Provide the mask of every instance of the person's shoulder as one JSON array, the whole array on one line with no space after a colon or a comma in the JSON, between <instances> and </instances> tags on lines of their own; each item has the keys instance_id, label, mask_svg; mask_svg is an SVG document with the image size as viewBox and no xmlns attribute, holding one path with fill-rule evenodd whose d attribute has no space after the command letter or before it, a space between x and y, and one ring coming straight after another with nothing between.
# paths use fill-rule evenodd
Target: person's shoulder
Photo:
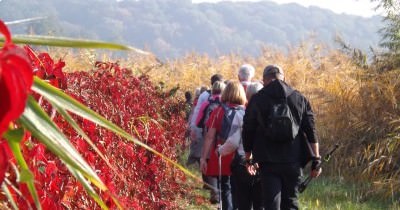
<instances>
[{"instance_id":1,"label":"person's shoulder","mask_svg":"<svg viewBox=\"0 0 400 210\"><path fill-rule=\"evenodd\" d=\"M204 92L200 94L199 99L200 97L204 98L208 98L210 95L211 94L207 91L204 91Z\"/></svg>"},{"instance_id":2,"label":"person's shoulder","mask_svg":"<svg viewBox=\"0 0 400 210\"><path fill-rule=\"evenodd\" d=\"M295 95L300 96L305 98L304 94L300 91L296 89L295 90L292 86L291 89L292 87L292 94Z\"/></svg>"},{"instance_id":3,"label":"person's shoulder","mask_svg":"<svg viewBox=\"0 0 400 210\"><path fill-rule=\"evenodd\" d=\"M298 90L294 89L293 92L290 97L294 97L294 100L297 101L302 101L304 103L308 103L308 99L307 98L303 93Z\"/></svg>"},{"instance_id":4,"label":"person's shoulder","mask_svg":"<svg viewBox=\"0 0 400 210\"><path fill-rule=\"evenodd\" d=\"M208 94L205 90L203 93L201 93L198 99L198 102L200 102L200 104L207 100L209 97L209 92Z\"/></svg>"},{"instance_id":5,"label":"person's shoulder","mask_svg":"<svg viewBox=\"0 0 400 210\"><path fill-rule=\"evenodd\" d=\"M260 100L260 98L265 97L263 96L268 95L268 90L265 88L263 88L260 90L252 96L251 100L253 100L253 98L256 100Z\"/></svg>"}]
</instances>

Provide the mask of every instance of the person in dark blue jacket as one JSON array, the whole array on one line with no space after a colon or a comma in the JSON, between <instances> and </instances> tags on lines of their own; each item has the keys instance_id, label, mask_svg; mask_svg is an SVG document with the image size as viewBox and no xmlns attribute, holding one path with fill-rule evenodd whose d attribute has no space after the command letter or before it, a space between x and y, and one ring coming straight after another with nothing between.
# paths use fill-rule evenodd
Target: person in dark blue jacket
<instances>
[{"instance_id":1,"label":"person in dark blue jacket","mask_svg":"<svg viewBox=\"0 0 400 210\"><path fill-rule=\"evenodd\" d=\"M258 163L262 186L263 196L263 200L266 210L275 210L298 209L298 188L301 182L302 168L307 151L303 147L305 141L311 148L314 157L312 162L311 177L318 177L322 171L319 166L320 162L319 148L314 121L314 115L309 102L300 92L295 90L284 82L284 73L281 67L274 65L269 65L264 69L263 76L264 87L251 98L244 115L242 136L244 149L249 171L253 173L254 168L249 164L253 161ZM270 128L272 127L274 108L277 101L284 101L291 113L290 118L293 124L293 138L287 141L278 141L279 136L274 135Z\"/></svg>"}]
</instances>

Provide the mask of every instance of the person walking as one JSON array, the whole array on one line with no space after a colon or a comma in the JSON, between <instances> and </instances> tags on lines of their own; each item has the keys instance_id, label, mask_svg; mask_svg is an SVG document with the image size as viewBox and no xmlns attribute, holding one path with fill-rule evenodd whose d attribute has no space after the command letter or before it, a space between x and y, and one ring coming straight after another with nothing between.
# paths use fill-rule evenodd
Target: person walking
<instances>
[{"instance_id":1,"label":"person walking","mask_svg":"<svg viewBox=\"0 0 400 210\"><path fill-rule=\"evenodd\" d=\"M311 169L311 177L318 177L322 171L320 167L319 143L316 134L313 111L309 102L299 91L295 90L284 82L284 73L281 67L274 65L267 65L263 72L263 79L264 87L252 97L246 109L243 124L242 139L247 163L254 161L258 163L261 176L261 180L263 193L263 201L266 210L288 210L299 209L298 196L298 188L301 182L302 170L302 161L306 153L301 141L305 141L301 136L305 134L314 154ZM248 169L251 171L253 169L248 163Z\"/></svg>"},{"instance_id":2,"label":"person walking","mask_svg":"<svg viewBox=\"0 0 400 210\"><path fill-rule=\"evenodd\" d=\"M238 73L238 79L244 88L245 92L247 88L252 82L252 80L255 74L255 68L250 64L244 64L239 68Z\"/></svg>"},{"instance_id":3,"label":"person walking","mask_svg":"<svg viewBox=\"0 0 400 210\"><path fill-rule=\"evenodd\" d=\"M231 128L231 122L226 122L227 115L232 114L235 110L235 116L240 112L240 108L243 111L246 101L244 89L240 83L230 81L222 93L221 100L223 104L215 109L211 114L206 124L208 131L207 131L200 161L201 168L204 173L217 175L216 170L215 170L218 166L216 161L211 161L217 156L215 153L218 144L222 144L226 141L226 137L223 137L226 128ZM221 167L222 174L221 178L222 210L233 210L230 177L231 173L230 166L234 155L233 151L229 154L223 154ZM229 125L223 123L229 123Z\"/></svg>"},{"instance_id":4,"label":"person walking","mask_svg":"<svg viewBox=\"0 0 400 210\"><path fill-rule=\"evenodd\" d=\"M211 95L211 91L203 91L198 98L196 105L194 107L189 126L191 131L190 132L190 138L193 139L201 139L201 140L197 142L201 142L203 143L199 146L200 152L202 148L204 143L203 129L202 128L200 133L199 131L199 127L197 127L197 123L196 121L198 117L200 110L201 107L204 102L208 101ZM202 174L202 178L205 183L202 188L210 189L210 201L212 204L216 204L219 200L217 190L217 179L214 177L208 176L204 176L206 175ZM215 82L222 82L223 80L223 76L219 74L215 74L210 77L211 85L212 86L213 86Z\"/></svg>"},{"instance_id":5,"label":"person walking","mask_svg":"<svg viewBox=\"0 0 400 210\"><path fill-rule=\"evenodd\" d=\"M233 184L236 191L232 196L235 196L236 205L236 209L241 210L260 210L264 209L262 201L262 193L260 177L258 173L250 174L247 170L246 166L245 153L243 148L242 133L243 118L245 111L244 112L244 104L240 104L243 108L243 109L237 111L232 121L231 129L228 137L225 143L218 148L218 153L222 156L228 155L234 152L235 156L232 162L231 167L232 174L231 179L233 179ZM250 99L252 95L256 93L260 88L261 83L251 83L247 88L246 92L246 96L241 95L242 98ZM237 89L245 89L238 86Z\"/></svg>"}]
</instances>

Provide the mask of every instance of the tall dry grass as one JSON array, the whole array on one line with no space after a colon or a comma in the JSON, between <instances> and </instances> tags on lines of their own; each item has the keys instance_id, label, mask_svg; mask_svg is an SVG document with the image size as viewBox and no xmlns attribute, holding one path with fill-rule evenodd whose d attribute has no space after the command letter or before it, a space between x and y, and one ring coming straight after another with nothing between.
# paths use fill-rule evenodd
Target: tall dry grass
<instances>
[{"instance_id":1,"label":"tall dry grass","mask_svg":"<svg viewBox=\"0 0 400 210\"><path fill-rule=\"evenodd\" d=\"M400 92L400 70L382 73L378 73L371 69L367 70L359 68L345 55L337 51L327 49L321 45L310 43L305 43L299 46L289 49L289 53L283 53L275 49L263 48L260 57L243 57L233 54L212 58L205 55L189 54L183 58L161 62L151 57L132 55L128 59L120 60L121 66L131 68L134 73L139 74L147 73L156 84L161 84L166 90L179 86L178 95L182 96L185 91L192 91L202 85L210 85L210 76L215 73L220 73L227 79L237 80L237 70L242 63L250 63L256 67L256 79L261 80L262 70L266 65L275 63L281 65L285 72L286 82L298 89L309 98L316 114L317 125L322 155L334 144L340 143L341 147L328 164L323 167L325 175L338 177L347 181L360 183L363 187L359 192L366 198L372 194L378 194L385 198L397 199L400 194ZM78 53L63 53L68 69L74 71L86 68L91 69L91 64L97 59L108 60L108 55L97 55L96 59L89 51Z\"/></svg>"}]
</instances>

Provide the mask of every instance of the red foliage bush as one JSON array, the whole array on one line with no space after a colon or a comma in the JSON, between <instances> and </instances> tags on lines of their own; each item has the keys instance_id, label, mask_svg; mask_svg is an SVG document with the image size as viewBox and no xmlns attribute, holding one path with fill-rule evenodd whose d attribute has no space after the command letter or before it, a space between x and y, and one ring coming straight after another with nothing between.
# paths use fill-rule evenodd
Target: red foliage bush
<instances>
[{"instance_id":1,"label":"red foliage bush","mask_svg":"<svg viewBox=\"0 0 400 210\"><path fill-rule=\"evenodd\" d=\"M79 72L64 74L61 70L64 65L63 61L54 62L47 53L43 53L36 57L31 54L32 65L36 68L35 75L47 80L52 84L63 89L72 96L148 145L173 160L177 160L177 150L183 143L185 128L183 103L156 89L147 76L134 77L129 69L121 68L116 63L96 63L96 69L90 72ZM47 102L37 97L43 107L52 117L59 127L69 138L71 142L98 174L108 188L110 192L98 192L110 208L117 207L112 199L114 195L126 209L178 209L174 201L176 195L183 192L177 181L184 178L183 173L150 152L125 140L87 120L75 116L78 123L114 168L110 168L74 129L59 115L55 113ZM35 186L38 192L43 209L62 209L66 207L72 209L95 209L99 208L95 201L86 193L80 183L72 176L64 165L40 143L27 133L21 146L26 160L35 177ZM10 190L21 209L27 209L34 206L33 202L26 187L13 182L19 188ZM15 181L15 174L9 169L12 174L7 179Z\"/></svg>"}]
</instances>

